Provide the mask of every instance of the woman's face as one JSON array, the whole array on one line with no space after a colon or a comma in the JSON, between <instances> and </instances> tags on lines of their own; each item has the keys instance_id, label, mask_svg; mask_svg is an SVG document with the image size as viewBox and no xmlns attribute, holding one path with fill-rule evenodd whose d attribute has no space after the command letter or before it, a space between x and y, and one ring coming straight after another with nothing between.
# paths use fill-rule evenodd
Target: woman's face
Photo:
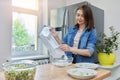
<instances>
[{"instance_id":1,"label":"woman's face","mask_svg":"<svg viewBox=\"0 0 120 80\"><path fill-rule=\"evenodd\" d=\"M84 25L85 24L85 20L83 12L83 10L79 9L78 11L77 9L76 16L76 20L79 25Z\"/></svg>"}]
</instances>

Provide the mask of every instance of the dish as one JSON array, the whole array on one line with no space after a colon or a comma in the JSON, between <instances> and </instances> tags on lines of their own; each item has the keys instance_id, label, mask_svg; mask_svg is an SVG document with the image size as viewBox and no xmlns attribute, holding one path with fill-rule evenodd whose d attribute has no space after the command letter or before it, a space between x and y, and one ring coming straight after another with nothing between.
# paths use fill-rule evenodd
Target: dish
<instances>
[{"instance_id":1,"label":"dish","mask_svg":"<svg viewBox=\"0 0 120 80\"><path fill-rule=\"evenodd\" d=\"M93 63L76 63L75 66L79 68L84 68L93 69L97 69L98 67L98 65Z\"/></svg>"},{"instance_id":2,"label":"dish","mask_svg":"<svg viewBox=\"0 0 120 80\"><path fill-rule=\"evenodd\" d=\"M52 64L59 67L61 67L68 66L72 64L73 63L70 63L66 61L58 61L53 63Z\"/></svg>"},{"instance_id":3,"label":"dish","mask_svg":"<svg viewBox=\"0 0 120 80\"><path fill-rule=\"evenodd\" d=\"M52 60L52 64L56 66L61 67L68 66L72 64L73 58L71 57L69 57L66 59L63 58L57 59Z\"/></svg>"},{"instance_id":4,"label":"dish","mask_svg":"<svg viewBox=\"0 0 120 80\"><path fill-rule=\"evenodd\" d=\"M67 72L71 77L79 79L89 79L94 77L97 73L96 71L92 69L78 68L73 68L68 70L67 71Z\"/></svg>"},{"instance_id":5,"label":"dish","mask_svg":"<svg viewBox=\"0 0 120 80\"><path fill-rule=\"evenodd\" d=\"M116 68L120 66L120 63L115 63L111 66L105 66L99 65L100 68L107 69L112 69Z\"/></svg>"}]
</instances>

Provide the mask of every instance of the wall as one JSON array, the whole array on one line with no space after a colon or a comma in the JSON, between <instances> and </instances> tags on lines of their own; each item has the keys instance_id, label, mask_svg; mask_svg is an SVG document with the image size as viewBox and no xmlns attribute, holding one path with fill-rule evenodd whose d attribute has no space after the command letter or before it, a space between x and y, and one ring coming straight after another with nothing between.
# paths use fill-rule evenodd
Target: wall
<instances>
[{"instance_id":1,"label":"wall","mask_svg":"<svg viewBox=\"0 0 120 80\"><path fill-rule=\"evenodd\" d=\"M64 0L48 0L48 4L50 6L47 8L52 9L62 7L66 5L66 1Z\"/></svg>"},{"instance_id":2,"label":"wall","mask_svg":"<svg viewBox=\"0 0 120 80\"><path fill-rule=\"evenodd\" d=\"M10 3L11 5L11 0L0 0L0 71L2 70L1 66L2 68L2 63L6 61L8 59L10 59L11 50L10 45L11 47L11 31L12 21L11 23L12 19L11 16L12 18L11 14L12 16L11 11L12 9Z\"/></svg>"},{"instance_id":3,"label":"wall","mask_svg":"<svg viewBox=\"0 0 120 80\"><path fill-rule=\"evenodd\" d=\"M64 0L48 0L48 24L50 24L50 10L52 9L59 8L65 6L66 6L66 1Z\"/></svg>"},{"instance_id":4,"label":"wall","mask_svg":"<svg viewBox=\"0 0 120 80\"><path fill-rule=\"evenodd\" d=\"M118 30L120 26L120 20L119 22L120 18L120 14L119 16L120 12L120 8L119 10L120 5L119 7L120 0L66 0L66 5L69 5L81 2L86 1L90 2L91 4L104 10L104 19L105 23L104 21L104 27L105 27L104 31L108 36L109 34L109 28L107 27L114 26L114 28L118 31L120 30ZM116 62L120 62L120 58L119 60L120 54L120 43L119 45L119 49L118 50L114 52L116 56ZM120 42L120 38L119 36L119 40Z\"/></svg>"}]
</instances>

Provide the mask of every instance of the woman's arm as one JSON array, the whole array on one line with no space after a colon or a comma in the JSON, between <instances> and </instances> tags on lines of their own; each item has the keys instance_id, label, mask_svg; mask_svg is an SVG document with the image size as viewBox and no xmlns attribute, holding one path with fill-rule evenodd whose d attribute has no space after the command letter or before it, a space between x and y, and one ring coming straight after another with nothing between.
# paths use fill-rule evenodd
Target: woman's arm
<instances>
[{"instance_id":1,"label":"woman's arm","mask_svg":"<svg viewBox=\"0 0 120 80\"><path fill-rule=\"evenodd\" d=\"M63 51L72 52L74 54L78 54L84 56L91 56L91 54L89 50L87 49L78 49L75 47L71 47L66 44L61 44L60 47Z\"/></svg>"},{"instance_id":2,"label":"woman's arm","mask_svg":"<svg viewBox=\"0 0 120 80\"><path fill-rule=\"evenodd\" d=\"M91 54L90 51L87 49L78 49L75 47L70 47L69 51L73 53L74 54L78 54L84 56L89 56L90 58Z\"/></svg>"}]
</instances>

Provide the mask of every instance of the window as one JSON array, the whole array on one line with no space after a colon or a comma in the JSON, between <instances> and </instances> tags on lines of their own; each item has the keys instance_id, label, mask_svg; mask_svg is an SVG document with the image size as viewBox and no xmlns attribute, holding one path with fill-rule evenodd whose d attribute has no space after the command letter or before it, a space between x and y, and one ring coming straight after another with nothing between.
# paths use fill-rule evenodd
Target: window
<instances>
[{"instance_id":1,"label":"window","mask_svg":"<svg viewBox=\"0 0 120 80\"><path fill-rule=\"evenodd\" d=\"M13 11L12 14L13 18L12 19L13 24L12 27L12 57L21 57L32 56L39 55L45 53L47 53L43 45L39 39L38 35L39 33L39 27L38 23L40 19L39 18L39 2L40 4L39 0L12 0Z\"/></svg>"},{"instance_id":2,"label":"window","mask_svg":"<svg viewBox=\"0 0 120 80\"><path fill-rule=\"evenodd\" d=\"M27 8L25 9L38 10L39 9L38 4L39 1L37 0L12 0L12 5L20 8L25 8L23 9Z\"/></svg>"}]
</instances>

